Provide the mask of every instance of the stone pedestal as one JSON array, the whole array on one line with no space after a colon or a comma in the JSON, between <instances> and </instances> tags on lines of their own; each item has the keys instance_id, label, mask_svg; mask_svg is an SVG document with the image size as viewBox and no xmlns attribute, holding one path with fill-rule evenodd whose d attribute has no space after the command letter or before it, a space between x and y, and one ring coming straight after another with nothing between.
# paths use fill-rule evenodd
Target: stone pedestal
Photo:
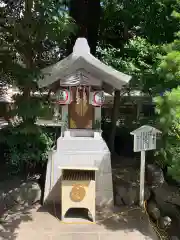
<instances>
[{"instance_id":1,"label":"stone pedestal","mask_svg":"<svg viewBox=\"0 0 180 240\"><path fill-rule=\"evenodd\" d=\"M85 168L89 167L90 168L97 167L99 171L96 171L96 206L109 205L113 205L114 201L113 196L112 169L111 168L111 158L109 150L105 142L100 135L98 138L88 137L70 137L68 133L68 136L62 138L60 137L57 141L57 150L52 151L49 156L47 168L45 190L44 201L53 201L59 203L61 198L60 193L60 182L61 172L60 168L67 167L76 166L78 169L78 165L82 170L83 166Z\"/></svg>"}]
</instances>

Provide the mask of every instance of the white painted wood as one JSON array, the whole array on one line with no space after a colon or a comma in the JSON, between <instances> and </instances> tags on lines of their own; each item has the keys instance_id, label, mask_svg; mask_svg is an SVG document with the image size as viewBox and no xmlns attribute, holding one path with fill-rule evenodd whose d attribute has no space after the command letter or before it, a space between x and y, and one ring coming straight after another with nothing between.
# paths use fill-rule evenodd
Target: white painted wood
<instances>
[{"instance_id":1,"label":"white painted wood","mask_svg":"<svg viewBox=\"0 0 180 240\"><path fill-rule=\"evenodd\" d=\"M101 120L101 107L95 107L94 110L94 116L95 114L94 118L96 118L93 120L97 121Z\"/></svg>"},{"instance_id":2,"label":"white painted wood","mask_svg":"<svg viewBox=\"0 0 180 240\"><path fill-rule=\"evenodd\" d=\"M54 171L54 162L53 160L55 152L56 151L52 150L50 152L49 150L48 157L47 168L46 173L45 186L44 193L44 197L43 202L47 202L46 201L54 185L54 173L53 175Z\"/></svg>"},{"instance_id":3,"label":"white painted wood","mask_svg":"<svg viewBox=\"0 0 180 240\"><path fill-rule=\"evenodd\" d=\"M161 132L155 128L152 127L147 125L144 125L130 133L130 134L134 136L134 152L141 152L140 174L140 206L143 207L144 207L144 188L145 170L145 152L148 150L152 150L156 149L156 135Z\"/></svg>"},{"instance_id":4,"label":"white painted wood","mask_svg":"<svg viewBox=\"0 0 180 240\"><path fill-rule=\"evenodd\" d=\"M62 170L62 169L67 170L91 170L95 171L100 170L96 167L92 167L82 166L77 166L73 165L75 166L62 166L64 167L60 166L58 168Z\"/></svg>"},{"instance_id":5,"label":"white painted wood","mask_svg":"<svg viewBox=\"0 0 180 240\"><path fill-rule=\"evenodd\" d=\"M146 151L151 150L155 150L156 148L156 137L159 132L160 134L160 131L153 127L146 125L143 126L137 129L130 133L134 136L134 152Z\"/></svg>"},{"instance_id":6,"label":"white painted wood","mask_svg":"<svg viewBox=\"0 0 180 240\"><path fill-rule=\"evenodd\" d=\"M61 137L64 137L64 135L67 130L66 128L68 127L64 125L66 125L66 121L67 119L65 118L68 118L68 105L62 105L62 109L61 107L62 111L61 109L62 113L61 111L62 119L62 124L61 133Z\"/></svg>"},{"instance_id":7,"label":"white painted wood","mask_svg":"<svg viewBox=\"0 0 180 240\"><path fill-rule=\"evenodd\" d=\"M84 38L78 38L73 49L73 53L66 58L55 64L42 70L43 75L44 73L44 78L40 79L38 82L38 84L40 88L49 86L51 84L59 80L63 80L64 79L68 76L75 73L77 70L82 69L91 74L93 74L94 78L98 79L108 84L114 88L121 90L120 89L124 86L122 85L128 84L131 78L131 76L122 73L116 70L111 67L106 65L92 55L90 53L88 44L86 39Z\"/></svg>"},{"instance_id":8,"label":"white painted wood","mask_svg":"<svg viewBox=\"0 0 180 240\"><path fill-rule=\"evenodd\" d=\"M36 123L35 124L40 126L55 127L61 127L63 124L63 122L61 121L56 122L52 120L41 119L37 119Z\"/></svg>"},{"instance_id":9,"label":"white painted wood","mask_svg":"<svg viewBox=\"0 0 180 240\"><path fill-rule=\"evenodd\" d=\"M76 86L81 85L96 86L100 87L102 86L102 82L101 80L94 77L93 78L93 73L91 74L86 71L84 70L86 69L78 69L76 72L68 76L63 79L60 80L60 85L63 86Z\"/></svg>"},{"instance_id":10,"label":"white painted wood","mask_svg":"<svg viewBox=\"0 0 180 240\"><path fill-rule=\"evenodd\" d=\"M140 206L143 207L144 207L144 189L145 173L145 151L141 151L141 158L140 173Z\"/></svg>"}]
</instances>

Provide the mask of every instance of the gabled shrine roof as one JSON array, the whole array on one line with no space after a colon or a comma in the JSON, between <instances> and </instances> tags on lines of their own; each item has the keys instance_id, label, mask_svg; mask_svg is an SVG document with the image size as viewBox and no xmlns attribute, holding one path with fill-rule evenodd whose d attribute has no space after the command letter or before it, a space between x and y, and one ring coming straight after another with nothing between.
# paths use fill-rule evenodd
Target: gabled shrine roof
<instances>
[{"instance_id":1,"label":"gabled shrine roof","mask_svg":"<svg viewBox=\"0 0 180 240\"><path fill-rule=\"evenodd\" d=\"M125 74L120 72L109 66L103 63L98 59L93 56L90 52L90 49L87 40L84 38L78 38L73 48L73 51L71 55L53 65L50 66L42 70L43 75L44 73L44 78L40 79L38 83L38 84L40 88L47 87L57 81L65 78L70 75L71 75L80 69L84 69L87 72L94 77L111 86L116 89L121 90L122 86L128 84L131 78L131 76Z\"/></svg>"}]
</instances>

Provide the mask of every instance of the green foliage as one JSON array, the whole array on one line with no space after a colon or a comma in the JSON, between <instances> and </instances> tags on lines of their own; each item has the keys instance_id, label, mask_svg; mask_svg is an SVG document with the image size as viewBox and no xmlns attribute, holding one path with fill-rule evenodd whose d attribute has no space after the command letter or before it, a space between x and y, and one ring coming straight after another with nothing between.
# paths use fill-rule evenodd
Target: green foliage
<instances>
[{"instance_id":1,"label":"green foliage","mask_svg":"<svg viewBox=\"0 0 180 240\"><path fill-rule=\"evenodd\" d=\"M168 166L168 172L175 180L180 180L180 146L179 148L180 140L180 84L179 86L180 80L180 43L179 32L174 36L178 37L172 43L165 46L165 49L167 54L161 58L161 61L158 67L157 71L161 80L163 87L167 89L168 87L171 91L166 91L163 95L155 98L154 100L156 104L156 111L158 115L160 128L162 129L163 135L163 145L161 151L157 152L158 158L159 163L164 166ZM177 12L173 12L173 15L179 24L180 14Z\"/></svg>"},{"instance_id":2,"label":"green foliage","mask_svg":"<svg viewBox=\"0 0 180 240\"><path fill-rule=\"evenodd\" d=\"M122 1L112 0L114 1L104 0L103 3L103 12L100 25L100 39L98 52L104 62L111 65L116 68L116 69L131 75L132 79L130 83L131 87L147 92L150 90L153 95L165 90L167 88L172 88L177 86L176 81L170 73L169 71L167 76L174 81L165 80L161 64L163 64L162 60L163 58L165 62L173 60L172 72L176 66L175 62L179 61L178 55L175 51L175 46L179 48L179 44L177 41L173 43L174 52L167 56L166 57L167 51L163 44L171 43L175 37L174 33L180 30L180 25L178 20L177 22L178 14L177 12L180 8L180 0L157 0L153 1L149 0L142 0L138 1L136 0L128 1L120 0Z\"/></svg>"},{"instance_id":3,"label":"green foliage","mask_svg":"<svg viewBox=\"0 0 180 240\"><path fill-rule=\"evenodd\" d=\"M13 127L5 129L1 131L1 135L0 144L4 143L4 147L5 145L7 149L6 156L6 163L9 167L10 173L16 174L25 170L35 169L36 167L40 167L44 165L45 164L47 160L48 152L52 146L53 142L49 135L41 130L37 127L35 132L30 134L30 133L26 134L24 130L24 126L20 125L19 126L15 128Z\"/></svg>"},{"instance_id":4,"label":"green foliage","mask_svg":"<svg viewBox=\"0 0 180 240\"><path fill-rule=\"evenodd\" d=\"M11 116L17 118L16 124L6 131L1 134L1 142L5 144L8 148L7 163L14 168L17 172L21 170L25 167L30 168L43 164L47 159L47 152L53 143L46 133L42 132L39 127L34 124L38 116L46 115L45 110L47 110L47 99L35 97L35 92L40 91L37 85L37 81L42 75L40 70L45 67L56 62L62 58L66 50L66 45L70 35L74 34L76 28L73 20L69 17L62 1L46 0L40 1L24 0L26 1L1 1L0 12L0 80L5 84L11 84L18 88L21 92L15 98L14 108L11 112ZM48 108L48 115L52 110Z\"/></svg>"},{"instance_id":5,"label":"green foliage","mask_svg":"<svg viewBox=\"0 0 180 240\"><path fill-rule=\"evenodd\" d=\"M170 92L165 92L163 96L162 97L160 96L155 98L156 106L156 111L158 114L160 118L160 121L161 127L163 130L163 132L173 131L177 134L180 129L180 105L180 87L176 88L178 89L172 89L172 91Z\"/></svg>"},{"instance_id":6,"label":"green foliage","mask_svg":"<svg viewBox=\"0 0 180 240\"><path fill-rule=\"evenodd\" d=\"M15 109L11 112L12 116L17 116L21 121L21 125L11 129L6 141L9 145L11 160L7 161L13 163L14 160L17 166L19 160L21 166L21 161L30 163L29 150L32 145L31 158L35 159L35 155L36 148L33 144L35 139L36 144L43 152L38 152L36 163L40 161L44 162L44 154L49 145L49 141L34 123L37 117L44 115L46 111L51 115L51 109L49 109L47 100L34 97L34 92L39 90L37 85L37 81L41 76L40 69L56 62L65 56L68 39L76 29L73 20L68 16L67 11L64 6L64 1L47 0L4 1L5 5L0 5L0 82L13 84L19 88L22 94L15 96ZM180 23L176 20L180 18L178 13L180 6L180 0L119 0L102 0L102 12L99 33L99 45L97 53L100 57L102 61L125 73L132 75L132 80L130 84L130 88L135 88L147 92L151 89L151 93L155 94L169 88L177 87L179 82L180 70L179 66L180 58L179 51L180 49L179 34L173 35L180 30ZM176 115L170 103L174 102L167 97L161 98L157 101L157 108L161 101L163 101L159 111L161 128L166 132L163 134L168 136L168 142L172 139L176 139L172 132L171 125L174 120L172 116ZM92 40L98 36L88 36ZM88 31L88 35L92 35L93 31ZM162 45L173 42L171 45ZM174 148L168 147L169 151Z\"/></svg>"},{"instance_id":7,"label":"green foliage","mask_svg":"<svg viewBox=\"0 0 180 240\"><path fill-rule=\"evenodd\" d=\"M36 119L37 114L40 110L42 104L37 101L37 99L32 98L33 93L38 90L37 81L40 77L43 77L40 70L48 65L56 62L62 57L65 52L65 47L70 35L75 32L75 25L72 19L68 16L66 11L63 8L64 4L60 1L40 0L35 2L31 0L23 1L16 4L14 2L14 10L12 7L13 3L6 3L5 7L0 7L1 16L0 27L0 54L1 58L0 63L0 71L2 72L1 79L15 85L21 92L21 96L17 96L15 100L16 110L16 114L21 117L23 122L27 122L27 124L34 123Z\"/></svg>"},{"instance_id":8,"label":"green foliage","mask_svg":"<svg viewBox=\"0 0 180 240\"><path fill-rule=\"evenodd\" d=\"M38 114L35 116L40 116L38 117L44 119L48 120L52 120L54 116L54 110L53 106L54 107L52 103L48 102L44 102L46 103L42 104L41 109L41 111L37 113Z\"/></svg>"},{"instance_id":9,"label":"green foliage","mask_svg":"<svg viewBox=\"0 0 180 240\"><path fill-rule=\"evenodd\" d=\"M177 38L174 42L170 44L165 47L167 53L168 54L163 57L160 66L159 64L158 72L160 76L160 77L164 79L164 84L166 88L170 86L172 87L176 87L179 85L180 79L180 32L179 32L176 34ZM177 17L177 14L176 15Z\"/></svg>"},{"instance_id":10,"label":"green foliage","mask_svg":"<svg viewBox=\"0 0 180 240\"><path fill-rule=\"evenodd\" d=\"M123 49L115 48L111 46L105 48L99 47L98 50L99 55L103 62L114 67L116 69L132 76L132 81L131 79L130 87L142 90L147 92L151 88L155 87L157 84L157 75L156 68L161 55L163 54L163 49L159 46L154 45L149 43L146 39L139 37L135 37L131 39L125 44Z\"/></svg>"},{"instance_id":11,"label":"green foliage","mask_svg":"<svg viewBox=\"0 0 180 240\"><path fill-rule=\"evenodd\" d=\"M163 97L156 97L154 100L156 104L156 111L159 117L159 125L163 133L163 146L161 150L157 153L158 155L158 160L161 164L169 166L168 167L168 171L171 176L176 180L180 180L180 146L179 148L180 140L180 87L174 89L170 92L166 92Z\"/></svg>"},{"instance_id":12,"label":"green foliage","mask_svg":"<svg viewBox=\"0 0 180 240\"><path fill-rule=\"evenodd\" d=\"M162 59L167 57L166 54L166 50L163 45L172 42L175 38L174 33L180 30L179 22L174 17L176 11L179 11L180 7L180 0L157 0L153 1L149 0L126 0L114 1L104 0L102 5L103 11L100 26L100 31L99 35L100 39L98 52L101 58L105 63L109 64L118 70L126 73L132 76L128 89L124 89L120 92L122 97L124 90L131 90L136 89L154 96L155 95L165 91L165 89L170 88L170 89L177 86L177 78L168 71L168 76L170 76L173 81L169 81L163 72L162 65ZM110 138L110 142L113 142L118 115L116 109L119 107L114 105L112 117L112 133ZM170 60L178 61L177 53L171 53ZM175 63L172 68L172 72L175 67ZM178 73L177 68L174 72Z\"/></svg>"},{"instance_id":13,"label":"green foliage","mask_svg":"<svg viewBox=\"0 0 180 240\"><path fill-rule=\"evenodd\" d=\"M177 23L176 19L173 18L172 13L174 10L178 11L180 4L179 0L153 0L155 1L149 0L103 0L103 8L101 21L100 28L100 40L105 44L111 44L113 47L120 48L131 38L134 36L139 36L147 39L151 43L157 45L164 43L172 42L174 38L174 32L177 32L179 28L179 24Z\"/></svg>"}]
</instances>

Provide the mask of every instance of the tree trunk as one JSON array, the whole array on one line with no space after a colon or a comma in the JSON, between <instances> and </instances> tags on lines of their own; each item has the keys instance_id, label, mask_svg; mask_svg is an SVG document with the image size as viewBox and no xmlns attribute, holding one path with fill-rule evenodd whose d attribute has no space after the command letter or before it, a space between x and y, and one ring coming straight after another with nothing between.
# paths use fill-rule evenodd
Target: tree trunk
<instances>
[{"instance_id":1,"label":"tree trunk","mask_svg":"<svg viewBox=\"0 0 180 240\"><path fill-rule=\"evenodd\" d=\"M98 32L100 20L100 13L101 11L100 0L71 0L70 3L69 8L69 12L70 16L74 19L78 27L78 30L76 36L72 36L70 41L68 44L68 50L67 54L69 55L72 51L72 48L75 42L77 37L82 37L87 38L91 51L92 54L95 54L98 37Z\"/></svg>"},{"instance_id":2,"label":"tree trunk","mask_svg":"<svg viewBox=\"0 0 180 240\"><path fill-rule=\"evenodd\" d=\"M30 32L29 30L31 27L30 23L32 19L32 12L33 4L33 0L25 0L25 4L24 19L25 25L28 33ZM24 58L24 62L28 70L31 70L33 66L33 56L31 48L29 49L27 48L22 54ZM22 94L24 102L25 101L27 101L27 104L29 104L30 95L31 89L31 85L28 81L23 87L23 94ZM27 119L26 116L22 116L23 122L33 122L33 120L31 119ZM30 43L29 37L28 35L27 41L27 45L29 41Z\"/></svg>"},{"instance_id":3,"label":"tree trunk","mask_svg":"<svg viewBox=\"0 0 180 240\"><path fill-rule=\"evenodd\" d=\"M109 139L109 146L111 153L114 153L115 149L114 150L114 146L116 131L116 124L118 117L119 112L120 98L120 91L116 90L114 94L114 100L112 112L111 125L111 131Z\"/></svg>"},{"instance_id":4,"label":"tree trunk","mask_svg":"<svg viewBox=\"0 0 180 240\"><path fill-rule=\"evenodd\" d=\"M114 96L114 102L112 111L111 126L111 132L109 140L109 145L111 153L114 153L115 151L114 146L116 131L116 123L118 119L119 112L120 98L120 91L117 91L116 89ZM121 50L123 50L125 44L128 40L129 39L128 24L128 17L125 13L124 19L124 23L123 40L123 44ZM127 10L129 5L129 0L126 0L124 3L124 9Z\"/></svg>"},{"instance_id":5,"label":"tree trunk","mask_svg":"<svg viewBox=\"0 0 180 240\"><path fill-rule=\"evenodd\" d=\"M70 16L74 19L78 27L78 31L77 33L78 37L87 37L87 32L88 14L88 4L87 0L71 0L70 3L69 12Z\"/></svg>"},{"instance_id":6,"label":"tree trunk","mask_svg":"<svg viewBox=\"0 0 180 240\"><path fill-rule=\"evenodd\" d=\"M69 5L69 15L74 19L78 29L76 35L72 35L70 39L67 44L67 55L71 54L72 52L73 47L77 38L79 37L83 37L87 38L87 1L85 0L70 0Z\"/></svg>"},{"instance_id":7,"label":"tree trunk","mask_svg":"<svg viewBox=\"0 0 180 240\"><path fill-rule=\"evenodd\" d=\"M99 28L100 20L101 11L100 0L89 0L88 3L88 18L87 31L88 37L87 35L89 45L91 50L91 52L94 56L96 52L96 48L98 39L98 32Z\"/></svg>"}]
</instances>

